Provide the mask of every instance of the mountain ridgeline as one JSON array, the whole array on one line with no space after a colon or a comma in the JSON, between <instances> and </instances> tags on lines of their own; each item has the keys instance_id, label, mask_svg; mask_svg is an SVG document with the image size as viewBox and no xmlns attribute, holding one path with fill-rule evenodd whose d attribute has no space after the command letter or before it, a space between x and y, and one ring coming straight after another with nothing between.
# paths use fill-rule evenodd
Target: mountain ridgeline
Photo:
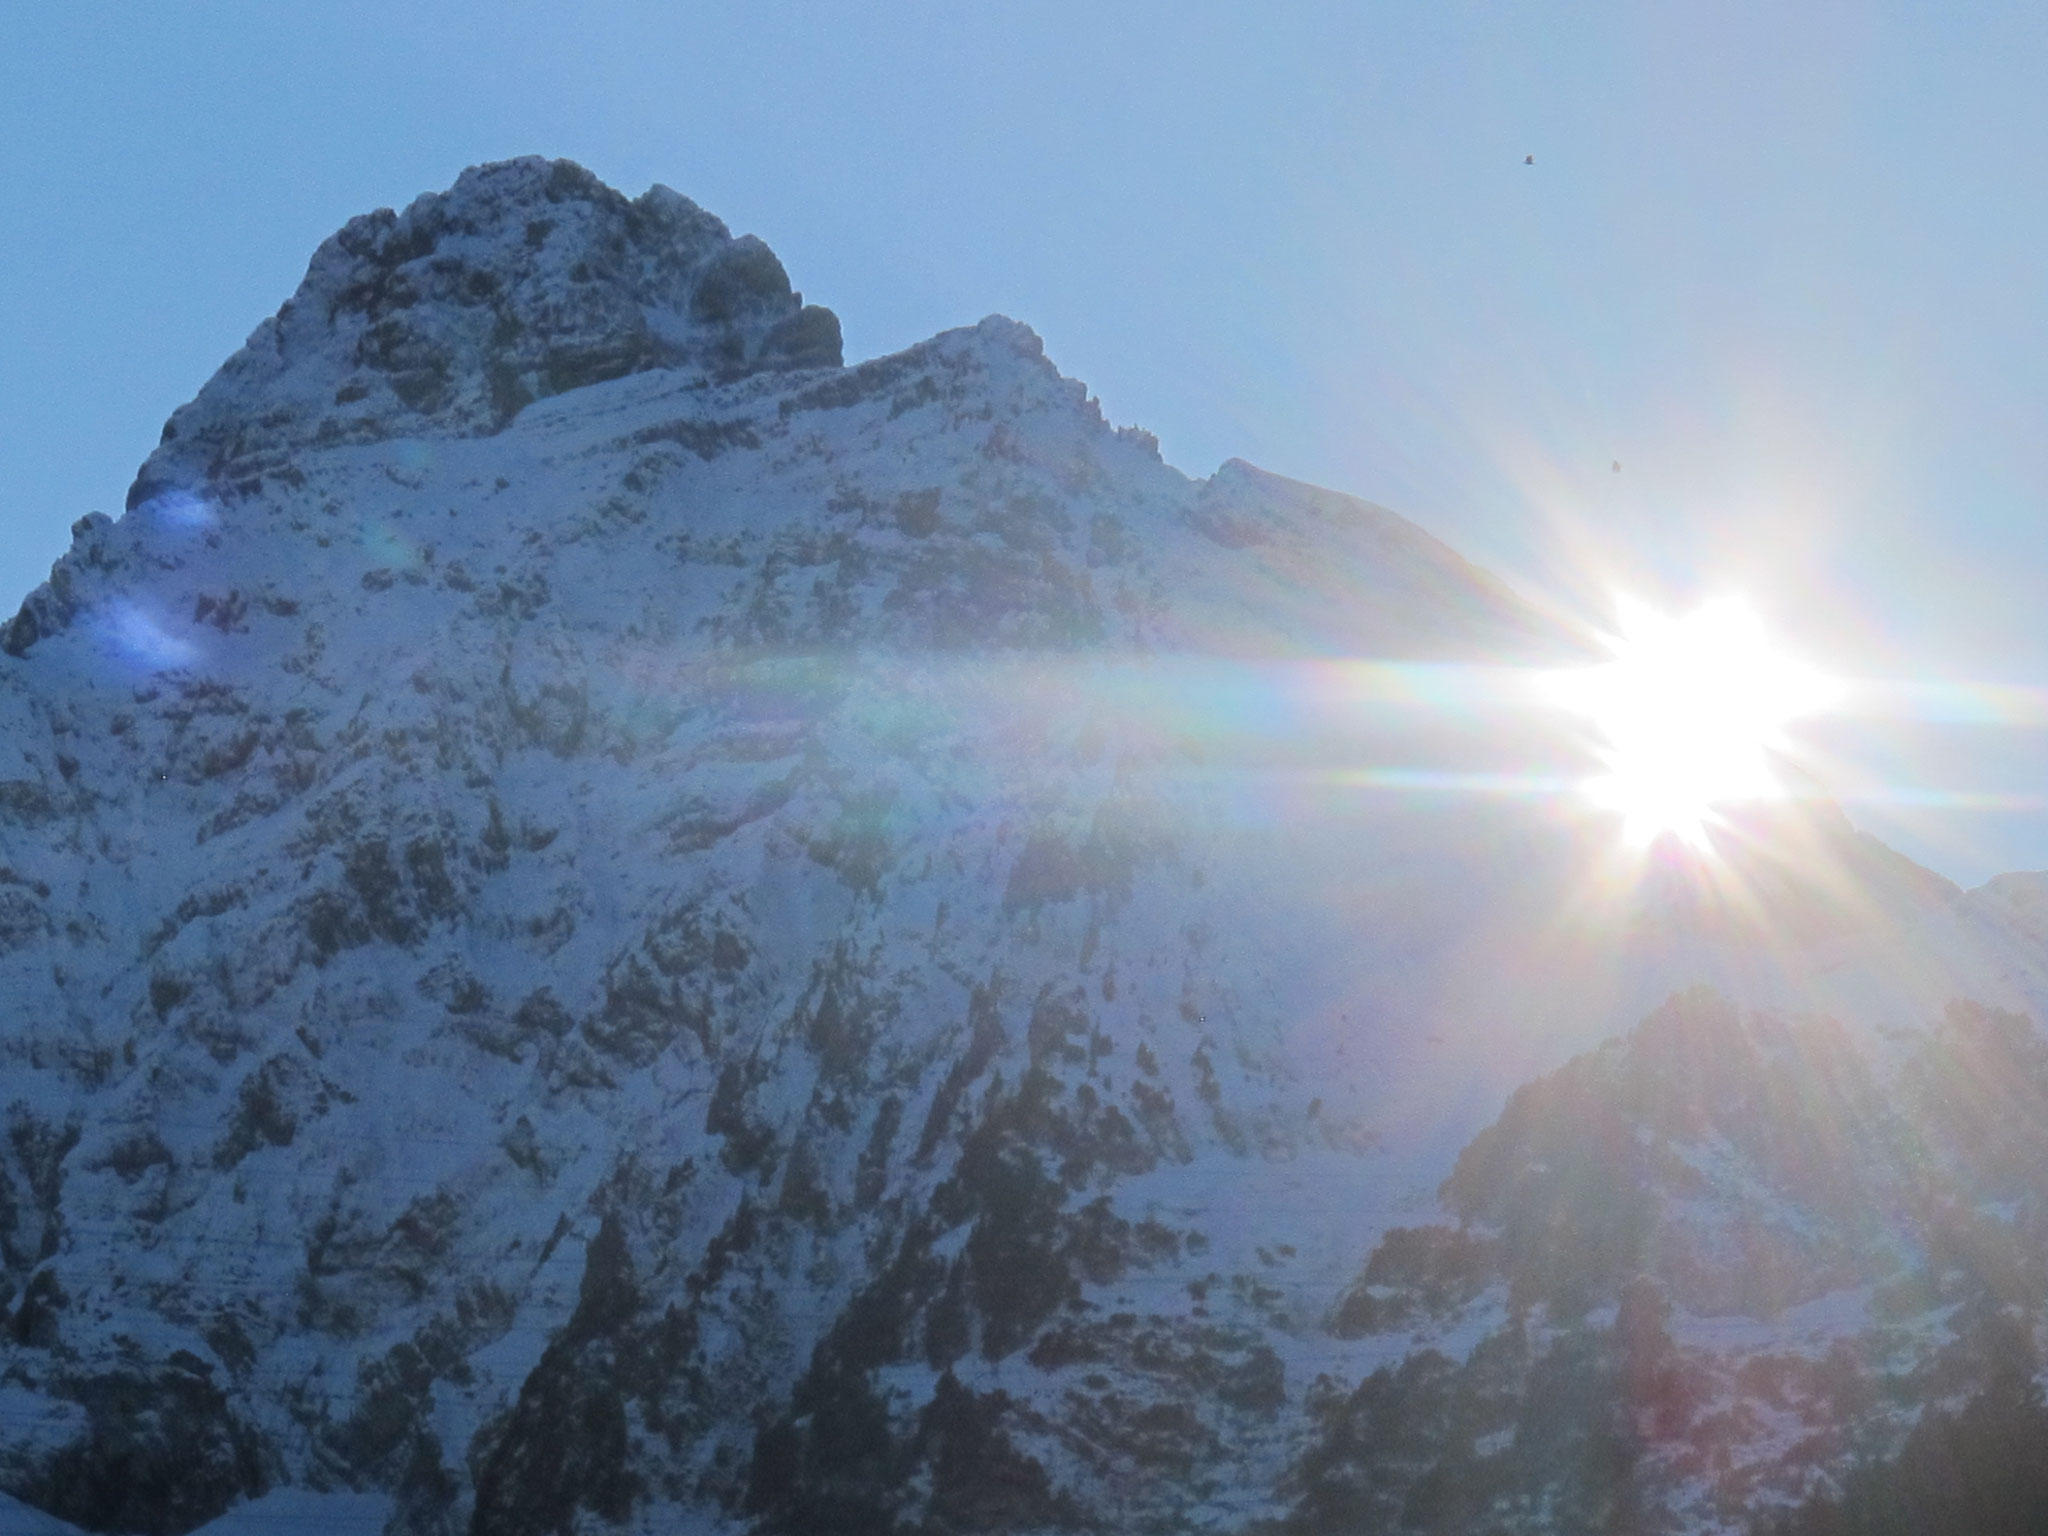
<instances>
[{"instance_id":1,"label":"mountain ridgeline","mask_svg":"<svg viewBox=\"0 0 2048 1536\"><path fill-rule=\"evenodd\" d=\"M1962 894L1810 803L1626 892L1598 887L1608 832L1548 801L1393 787L1360 769L1427 765L1447 783L1570 771L1584 748L1539 713L1481 709L1450 681L1585 659L1585 641L1395 513L1235 462L1191 480L1055 369L1030 330L1000 316L856 366L768 248L660 186L630 201L566 161L519 160L468 170L450 191L353 221L317 251L301 288L169 423L117 520L95 514L0 635L0 1513L134 1536L267 1529L366 1508L391 1536L727 1533L1879 1531L1890 1509L2036 1508L2032 1461L1958 1492L1944 1470L2038 1432L2036 1368L2048 1277L2048 879L2014 875Z\"/></svg>"}]
</instances>

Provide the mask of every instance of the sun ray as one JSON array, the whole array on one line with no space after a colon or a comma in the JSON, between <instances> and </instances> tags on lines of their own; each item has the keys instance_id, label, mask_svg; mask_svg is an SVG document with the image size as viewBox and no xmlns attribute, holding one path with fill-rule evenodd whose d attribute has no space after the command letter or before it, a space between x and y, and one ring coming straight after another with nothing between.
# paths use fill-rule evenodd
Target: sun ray
<instances>
[{"instance_id":1,"label":"sun ray","mask_svg":"<svg viewBox=\"0 0 2048 1536\"><path fill-rule=\"evenodd\" d=\"M1792 720L1827 707L1839 694L1839 685L1776 648L1749 607L1733 600L1711 604L1683 617L1668 617L1632 601L1621 602L1619 634L1608 643L1612 659L1597 667L1553 674L1549 688L1555 701L1585 718L1597 738L1603 772L1586 786L1595 803L1622 818L1625 841L1641 847L1668 833L1703 851L1718 808L1740 802L1781 798L1787 791L1772 759L1786 748L1785 728Z\"/></svg>"}]
</instances>

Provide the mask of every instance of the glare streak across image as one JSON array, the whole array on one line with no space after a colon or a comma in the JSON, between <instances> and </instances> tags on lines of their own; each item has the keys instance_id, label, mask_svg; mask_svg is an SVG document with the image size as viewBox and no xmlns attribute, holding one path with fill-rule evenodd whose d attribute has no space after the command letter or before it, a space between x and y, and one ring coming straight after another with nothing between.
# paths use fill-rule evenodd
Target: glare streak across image
<instances>
[{"instance_id":1,"label":"glare streak across image","mask_svg":"<svg viewBox=\"0 0 2048 1536\"><path fill-rule=\"evenodd\" d=\"M1620 633L1609 642L1612 659L1599 667L1553 675L1550 688L1557 703L1587 719L1596 736L1604 771L1587 786L1595 803L1622 816L1625 840L1640 847L1667 833L1702 848L1717 807L1781 797L1786 790L1771 760L1786 748L1785 727L1793 720L1827 708L1839 697L1839 685L1774 647L1753 611L1738 601L1722 601L1675 619L1626 599L1619 604Z\"/></svg>"}]
</instances>

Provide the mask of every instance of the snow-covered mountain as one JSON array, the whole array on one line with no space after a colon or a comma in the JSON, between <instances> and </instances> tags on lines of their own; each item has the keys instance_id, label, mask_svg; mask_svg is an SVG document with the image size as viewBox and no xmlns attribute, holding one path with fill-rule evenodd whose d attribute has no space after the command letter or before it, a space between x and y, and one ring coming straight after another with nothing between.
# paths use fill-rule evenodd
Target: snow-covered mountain
<instances>
[{"instance_id":1,"label":"snow-covered mountain","mask_svg":"<svg viewBox=\"0 0 2048 1536\"><path fill-rule=\"evenodd\" d=\"M1749 827L1720 863L1619 882L1604 831L1540 797L1475 792L1577 772L1583 748L1517 690L1526 670L1584 657L1584 641L1394 513L1234 462L1191 481L1054 369L1029 329L1001 317L847 368L832 314L801 302L773 254L663 187L631 202L564 161L472 169L448 192L352 222L317 252L301 289L169 424L118 521L91 515L0 643L0 1492L0 1516L136 1534L372 1518L393 1532L1740 1529L2001 1377L2047 1296L2048 1059L2028 1019L2048 998L2048 879L2015 875L1963 896L1812 804Z\"/></svg>"}]
</instances>

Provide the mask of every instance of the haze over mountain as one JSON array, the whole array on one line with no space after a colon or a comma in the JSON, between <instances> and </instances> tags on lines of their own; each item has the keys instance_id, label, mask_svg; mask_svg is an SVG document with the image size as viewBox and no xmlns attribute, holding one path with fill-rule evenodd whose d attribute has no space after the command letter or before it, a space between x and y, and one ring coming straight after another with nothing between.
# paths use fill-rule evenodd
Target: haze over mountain
<instances>
[{"instance_id":1,"label":"haze over mountain","mask_svg":"<svg viewBox=\"0 0 2048 1536\"><path fill-rule=\"evenodd\" d=\"M1609 826L1526 789L1584 773L1586 747L1523 686L1531 671L1586 662L1588 641L1390 511L1235 462L1190 480L1055 369L1028 328L1001 317L847 368L832 313L801 300L774 254L663 187L631 201L565 161L480 166L445 193L353 221L317 251L302 287L168 424L117 521L95 515L0 637L0 1493L85 1530L140 1533L356 1519L390 1531L1727 1530L1837 1488L1848 1467L2024 1374L2048 1285L2043 1211L2048 879L2010 875L1966 895L1875 842L1817 797L1736 824L1717 851L1623 878Z\"/></svg>"}]
</instances>

